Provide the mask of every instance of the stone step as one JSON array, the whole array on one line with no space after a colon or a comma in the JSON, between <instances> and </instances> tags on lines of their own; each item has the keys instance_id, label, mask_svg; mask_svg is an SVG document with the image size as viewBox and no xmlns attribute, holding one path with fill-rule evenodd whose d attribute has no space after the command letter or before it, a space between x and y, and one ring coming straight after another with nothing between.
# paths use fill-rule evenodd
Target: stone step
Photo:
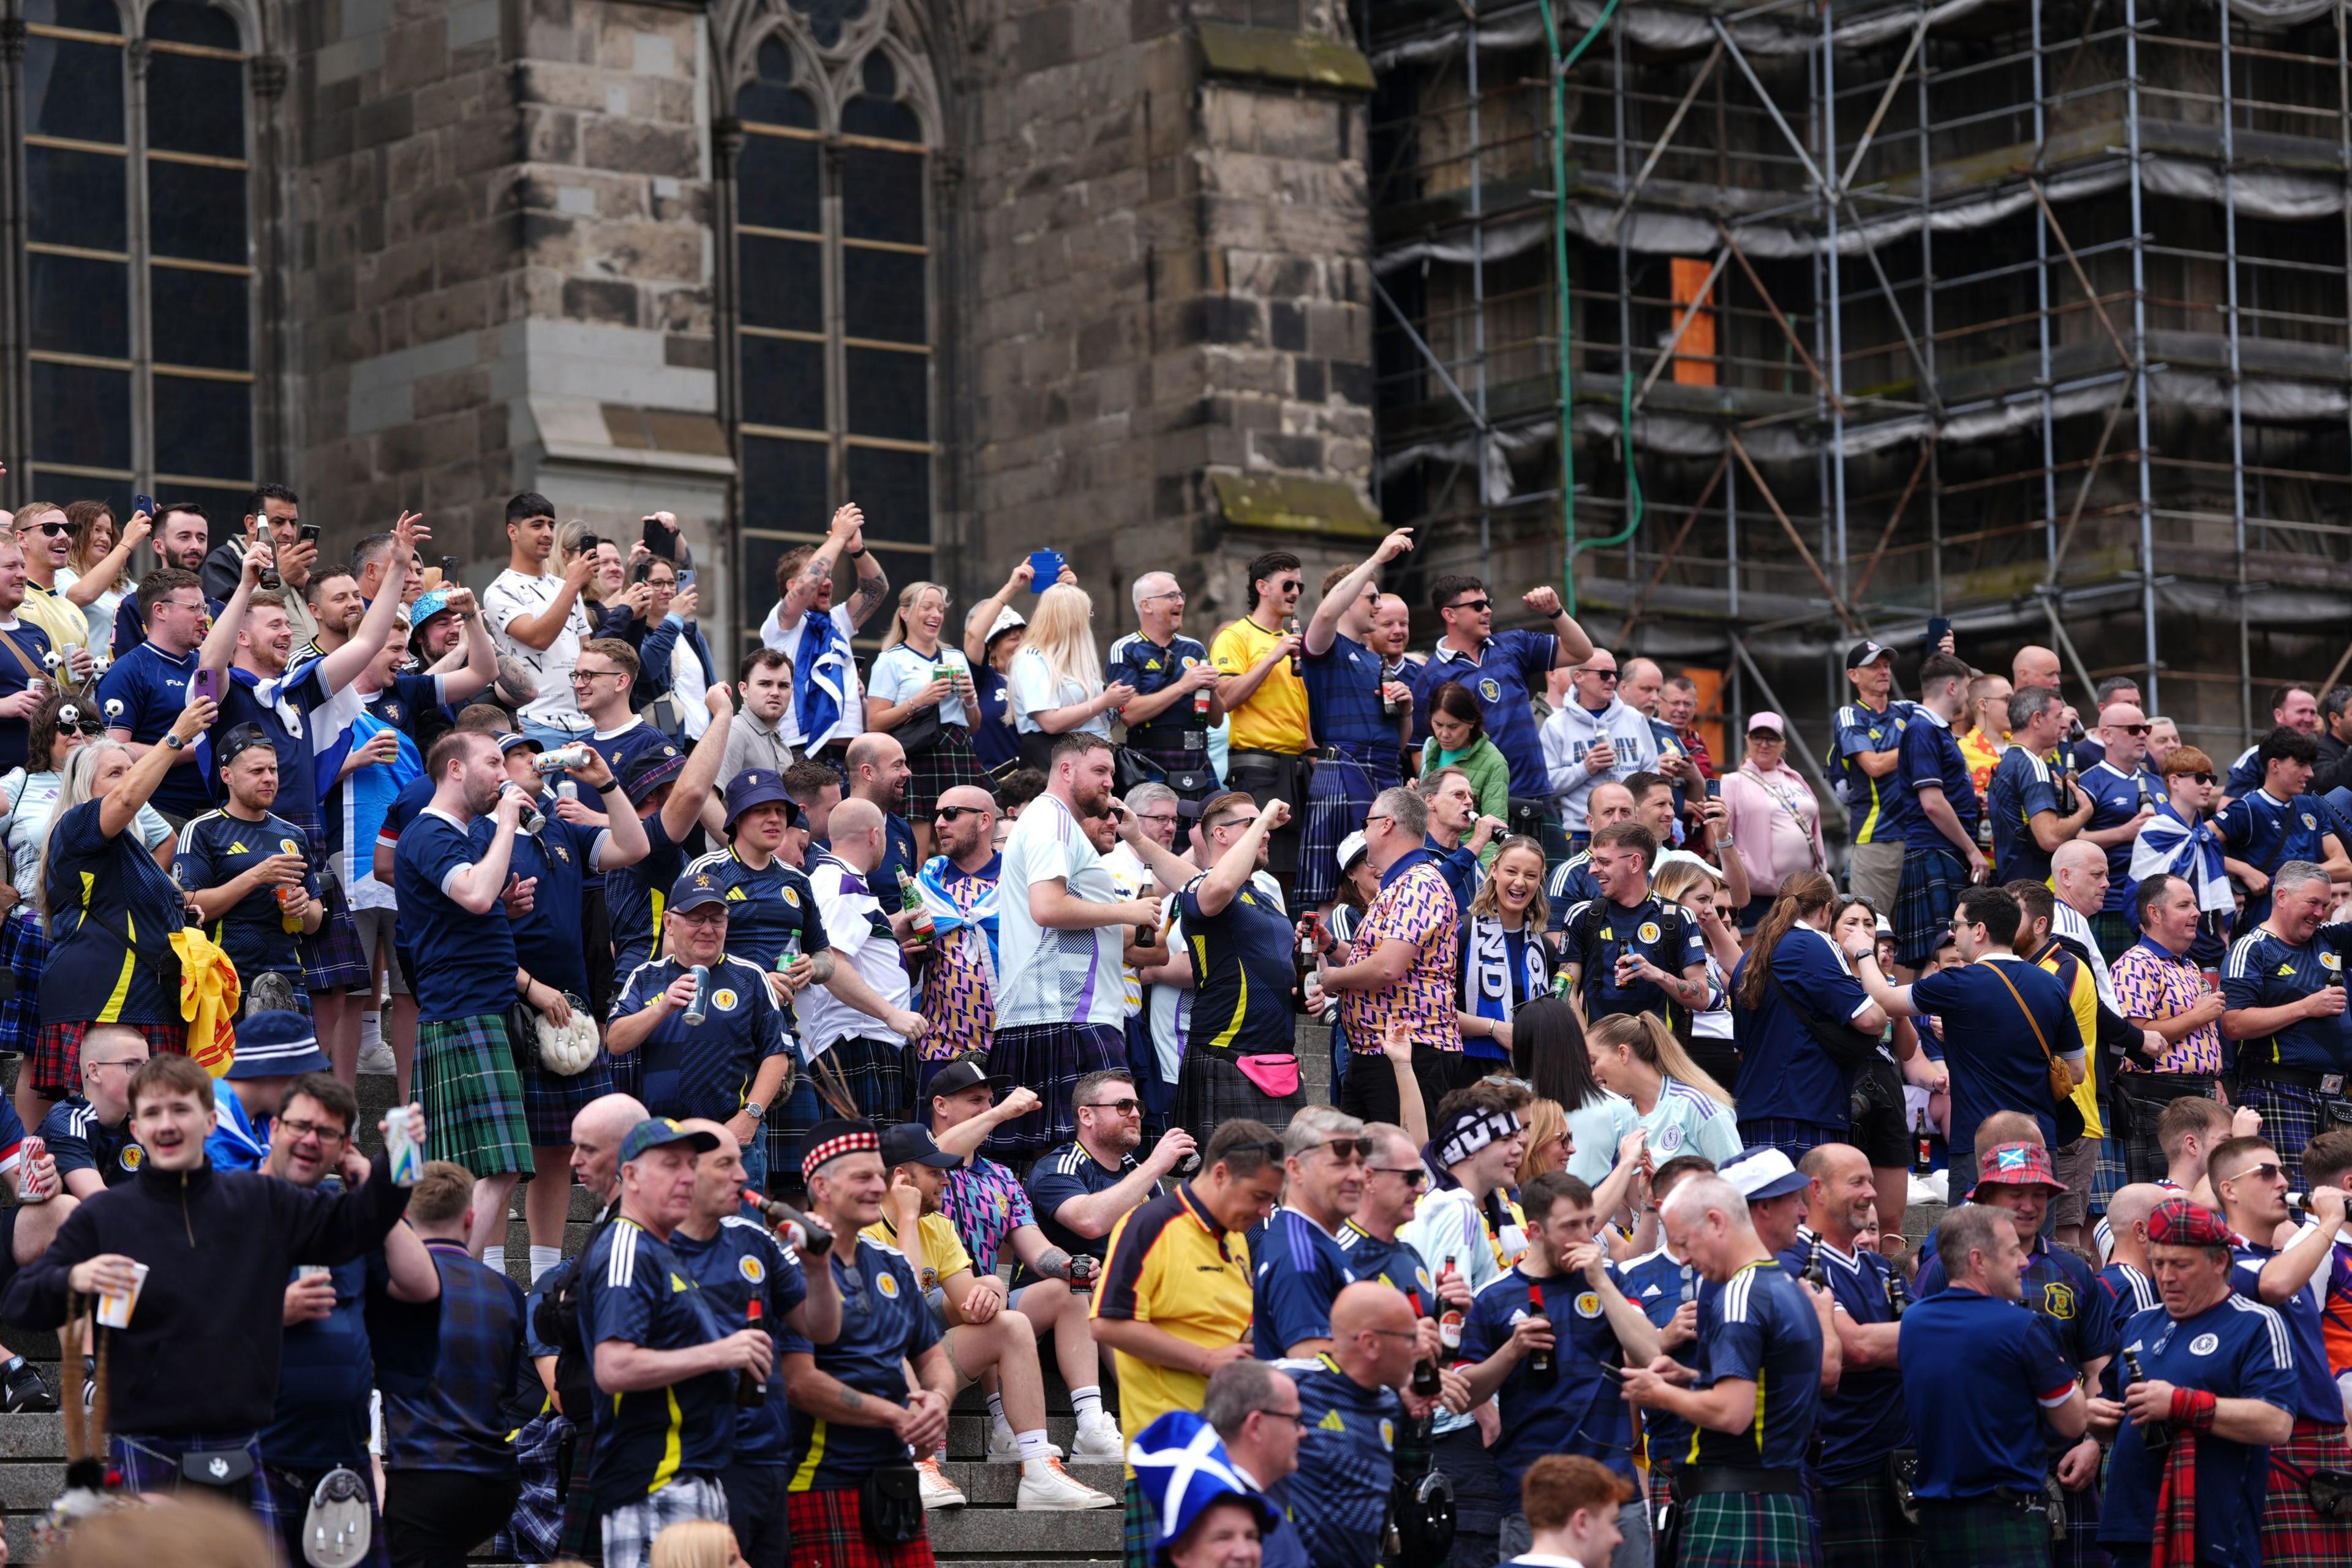
<instances>
[{"instance_id":1,"label":"stone step","mask_svg":"<svg viewBox=\"0 0 2352 1568\"><path fill-rule=\"evenodd\" d=\"M978 1461L985 1460L989 1422L983 1405L978 1411L959 1411L950 1415L948 1440L950 1459ZM1074 1445L1076 1423L1074 1415L1048 1414L1046 1426L1049 1441L1060 1447L1066 1456Z\"/></svg>"},{"instance_id":2,"label":"stone step","mask_svg":"<svg viewBox=\"0 0 2352 1568\"><path fill-rule=\"evenodd\" d=\"M1006 1506L931 1510L925 1519L934 1552L943 1560L992 1556L1029 1562L1074 1557L1118 1557L1124 1542L1123 1511L1118 1506L1071 1511L1022 1511ZM1118 1496L1115 1483L1109 1495Z\"/></svg>"}]
</instances>

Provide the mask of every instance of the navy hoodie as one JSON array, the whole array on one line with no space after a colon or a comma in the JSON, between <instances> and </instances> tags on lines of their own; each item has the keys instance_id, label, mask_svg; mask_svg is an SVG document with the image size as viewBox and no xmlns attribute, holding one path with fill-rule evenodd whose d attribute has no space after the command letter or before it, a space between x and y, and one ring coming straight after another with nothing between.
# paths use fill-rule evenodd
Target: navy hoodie
<instances>
[{"instance_id":1,"label":"navy hoodie","mask_svg":"<svg viewBox=\"0 0 2352 1568\"><path fill-rule=\"evenodd\" d=\"M108 1400L112 1428L129 1436L183 1437L257 1433L272 1421L279 1376L284 1291L290 1268L299 1264L335 1265L356 1259L378 1247L402 1217L409 1193L391 1181L380 1152L363 1186L348 1193L310 1190L254 1172L166 1171L147 1163L133 1180L81 1203L45 1254L18 1272L0 1303L0 1320L31 1328L56 1328L67 1319L69 1270L81 1261L110 1252L151 1266L128 1330L110 1331Z\"/></svg>"}]
</instances>

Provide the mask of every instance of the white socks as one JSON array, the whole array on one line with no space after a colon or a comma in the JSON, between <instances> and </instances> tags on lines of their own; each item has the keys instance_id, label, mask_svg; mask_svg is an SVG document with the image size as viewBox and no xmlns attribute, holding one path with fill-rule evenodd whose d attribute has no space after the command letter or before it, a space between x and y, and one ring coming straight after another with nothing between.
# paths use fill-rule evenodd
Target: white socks
<instances>
[{"instance_id":1,"label":"white socks","mask_svg":"<svg viewBox=\"0 0 2352 1568\"><path fill-rule=\"evenodd\" d=\"M1024 1467L1051 1459L1051 1448L1046 1429L1038 1429L1017 1433L1015 1436L1019 1457Z\"/></svg>"},{"instance_id":2,"label":"white socks","mask_svg":"<svg viewBox=\"0 0 2352 1568\"><path fill-rule=\"evenodd\" d=\"M1003 1426L1009 1430L1009 1424L1006 1419L1001 1393L986 1394L985 1398L992 1431L995 1427Z\"/></svg>"},{"instance_id":3,"label":"white socks","mask_svg":"<svg viewBox=\"0 0 2352 1568\"><path fill-rule=\"evenodd\" d=\"M484 1265L494 1272L503 1276L507 1271L504 1246L494 1245L485 1247L481 1259Z\"/></svg>"},{"instance_id":4,"label":"white socks","mask_svg":"<svg viewBox=\"0 0 2352 1568\"><path fill-rule=\"evenodd\" d=\"M1075 1387L1070 1390L1075 1415L1081 1422L1087 1422L1090 1416L1098 1418L1103 1413L1100 1389L1098 1385Z\"/></svg>"},{"instance_id":5,"label":"white socks","mask_svg":"<svg viewBox=\"0 0 2352 1568\"><path fill-rule=\"evenodd\" d=\"M561 1247L531 1245L530 1248L530 1282L535 1288L545 1274L558 1266L562 1258Z\"/></svg>"}]
</instances>

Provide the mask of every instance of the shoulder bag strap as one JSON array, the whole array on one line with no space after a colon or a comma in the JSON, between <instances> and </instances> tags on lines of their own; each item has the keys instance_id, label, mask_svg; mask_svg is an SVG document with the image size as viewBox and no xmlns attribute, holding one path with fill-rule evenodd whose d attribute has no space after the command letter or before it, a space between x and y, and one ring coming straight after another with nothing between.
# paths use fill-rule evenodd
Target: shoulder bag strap
<instances>
[{"instance_id":1,"label":"shoulder bag strap","mask_svg":"<svg viewBox=\"0 0 2352 1568\"><path fill-rule=\"evenodd\" d=\"M15 637L0 630L0 640L23 668L28 679L46 679L48 671L33 662Z\"/></svg>"},{"instance_id":2,"label":"shoulder bag strap","mask_svg":"<svg viewBox=\"0 0 2352 1568\"><path fill-rule=\"evenodd\" d=\"M1995 963L1987 965L2010 993L2026 1017L2049 1066L2054 1073L2061 1067L2048 1044L2042 1028L2018 990L2000 970L2000 966Z\"/></svg>"}]
</instances>

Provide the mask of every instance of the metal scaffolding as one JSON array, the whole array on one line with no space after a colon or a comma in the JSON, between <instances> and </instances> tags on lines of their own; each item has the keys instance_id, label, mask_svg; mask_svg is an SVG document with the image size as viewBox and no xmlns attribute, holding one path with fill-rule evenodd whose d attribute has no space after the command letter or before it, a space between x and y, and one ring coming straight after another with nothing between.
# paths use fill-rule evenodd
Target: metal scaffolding
<instances>
[{"instance_id":1,"label":"metal scaffolding","mask_svg":"<svg viewBox=\"0 0 2352 1568\"><path fill-rule=\"evenodd\" d=\"M1481 565L1498 583L1559 578L1567 545L1580 611L1596 637L1676 663L1728 670L1727 713L1779 683L1811 718L1843 698L1841 647L1857 634L1909 646L1932 616L1951 618L1979 664L2030 640L2056 646L2080 685L2124 673L2197 744L2231 752L2267 724L2268 686L2352 658L2352 58L2345 0L1959 0L1896 6L1791 0L1746 6L1539 0L1370 0L1360 20L1378 78L1371 129L1380 499L1389 521L1423 527L1430 569Z\"/></svg>"}]
</instances>

